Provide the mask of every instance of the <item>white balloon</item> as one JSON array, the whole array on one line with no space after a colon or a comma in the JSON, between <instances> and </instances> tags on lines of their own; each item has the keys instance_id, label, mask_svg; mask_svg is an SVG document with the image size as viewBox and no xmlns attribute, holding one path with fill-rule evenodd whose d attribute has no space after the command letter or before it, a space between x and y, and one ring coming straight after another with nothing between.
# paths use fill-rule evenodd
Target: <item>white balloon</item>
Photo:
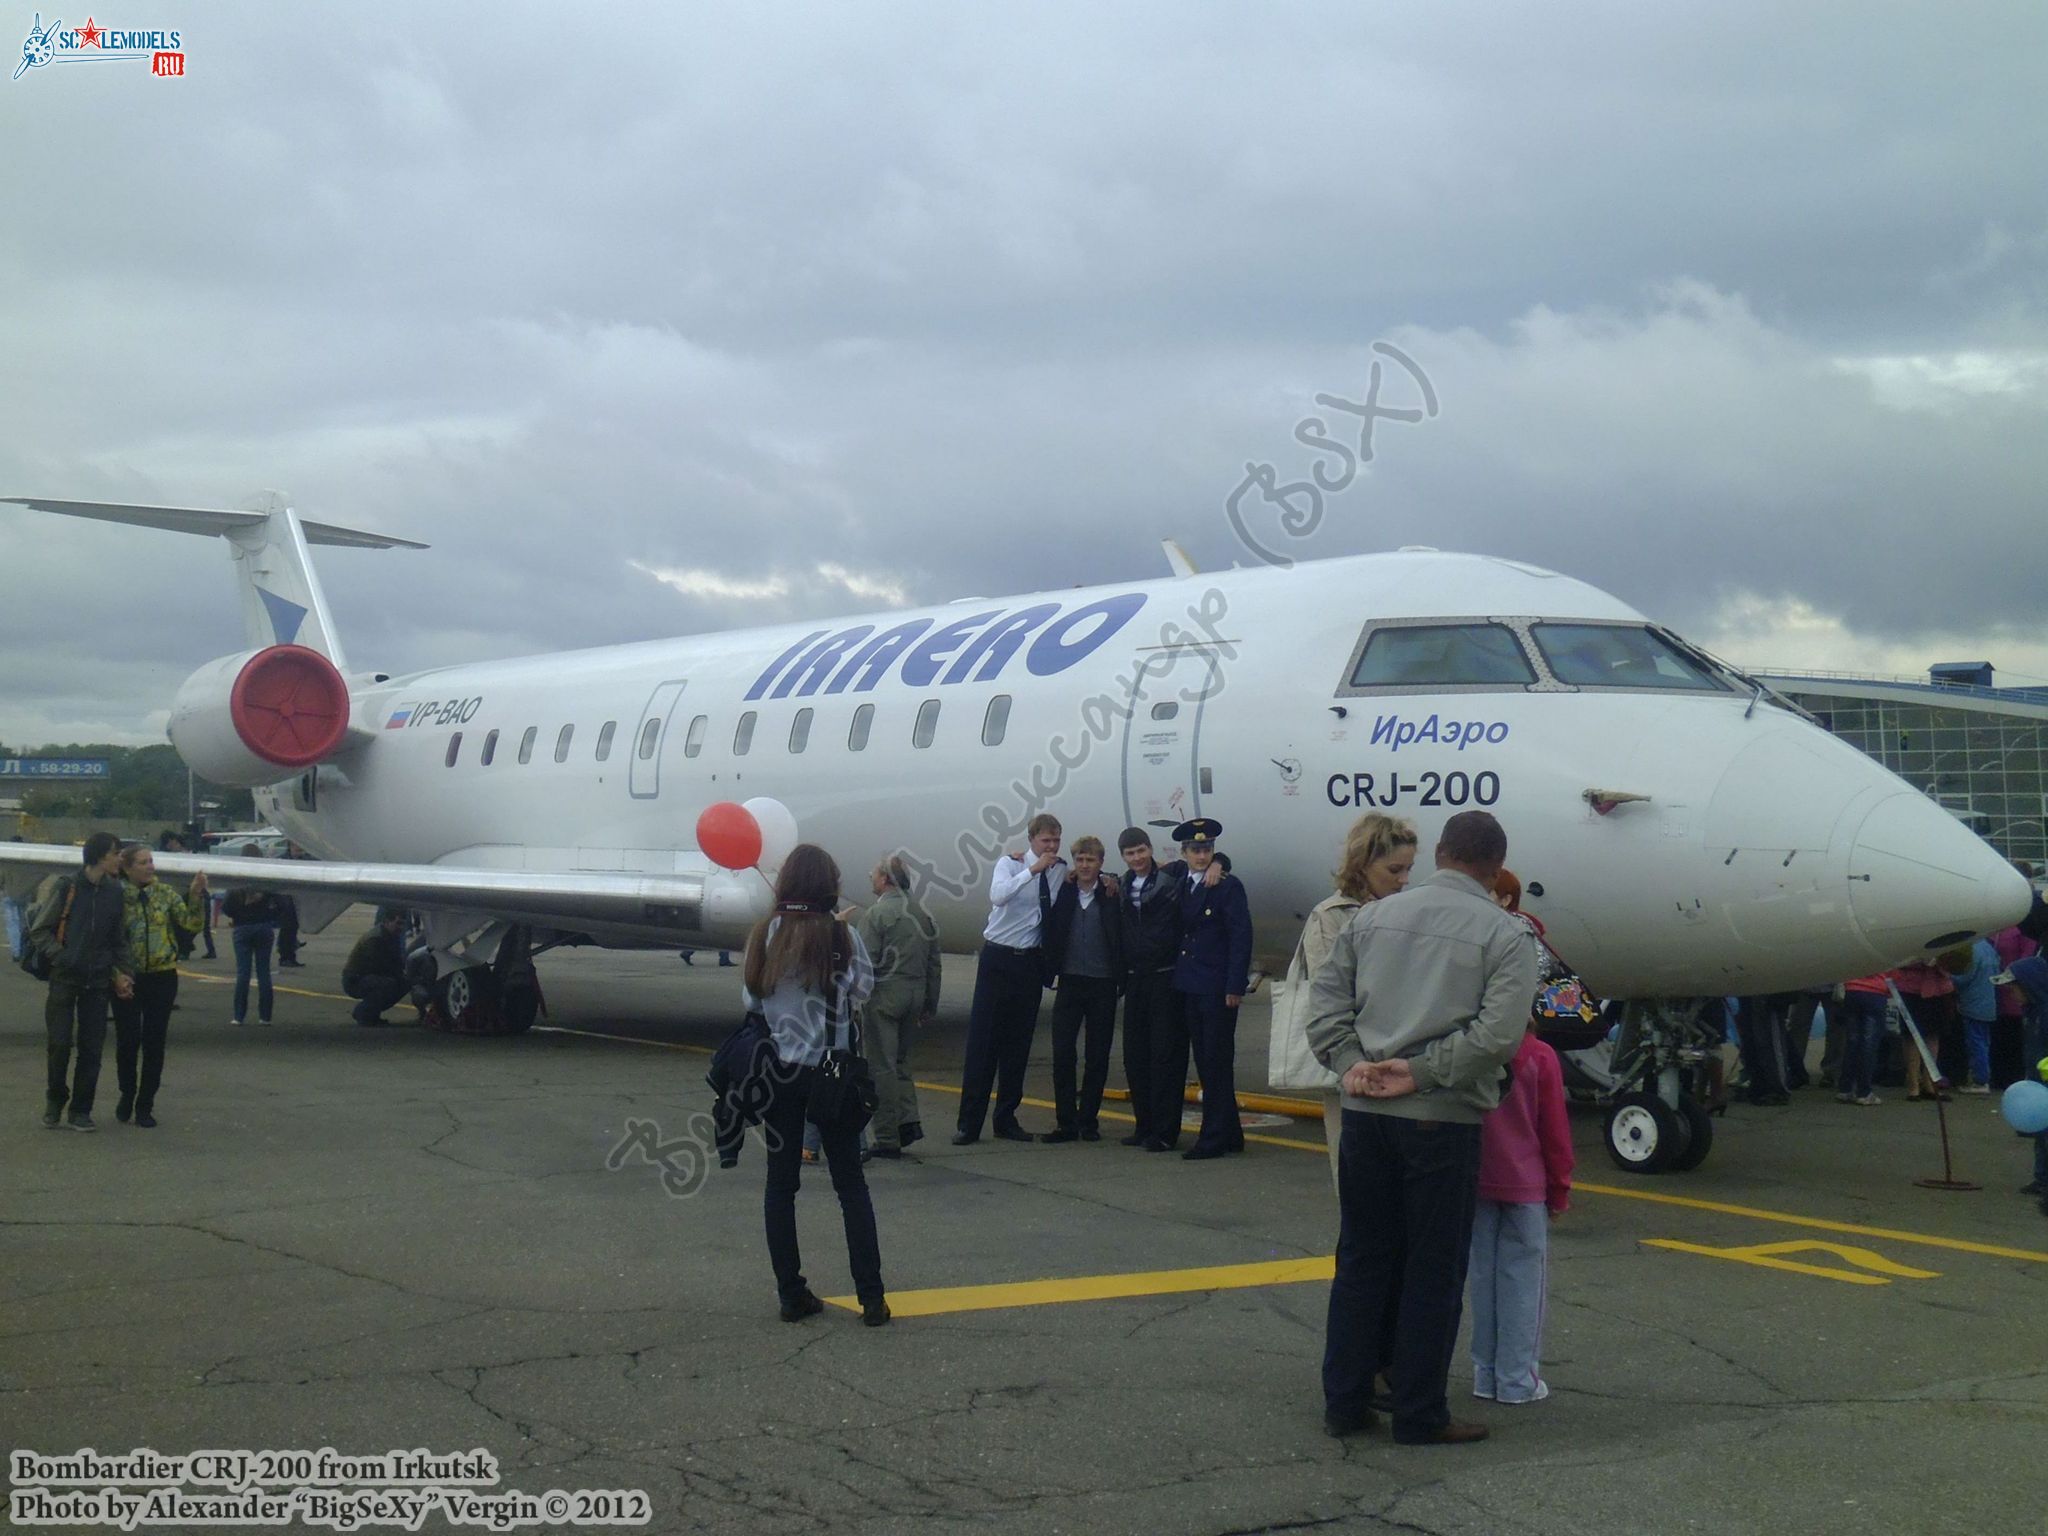
<instances>
[{"instance_id":1,"label":"white balloon","mask_svg":"<svg viewBox=\"0 0 2048 1536\"><path fill-rule=\"evenodd\" d=\"M743 801L743 807L752 814L761 831L762 850L757 867L765 874L772 877L778 871L789 853L801 840L796 820L792 812L779 800L763 796Z\"/></svg>"}]
</instances>

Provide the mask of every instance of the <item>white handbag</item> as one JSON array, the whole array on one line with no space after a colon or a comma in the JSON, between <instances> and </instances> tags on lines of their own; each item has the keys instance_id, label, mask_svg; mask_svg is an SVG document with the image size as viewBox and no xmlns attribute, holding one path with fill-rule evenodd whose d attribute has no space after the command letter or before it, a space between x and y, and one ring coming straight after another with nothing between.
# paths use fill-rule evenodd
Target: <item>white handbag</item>
<instances>
[{"instance_id":1,"label":"white handbag","mask_svg":"<svg viewBox=\"0 0 2048 1536\"><path fill-rule=\"evenodd\" d=\"M1271 1025L1269 1038L1268 1083L1271 1088L1325 1092L1335 1092L1341 1080L1315 1057L1308 1044L1307 1025L1312 1015L1312 985L1307 973L1304 947L1298 939L1284 979L1272 984Z\"/></svg>"}]
</instances>

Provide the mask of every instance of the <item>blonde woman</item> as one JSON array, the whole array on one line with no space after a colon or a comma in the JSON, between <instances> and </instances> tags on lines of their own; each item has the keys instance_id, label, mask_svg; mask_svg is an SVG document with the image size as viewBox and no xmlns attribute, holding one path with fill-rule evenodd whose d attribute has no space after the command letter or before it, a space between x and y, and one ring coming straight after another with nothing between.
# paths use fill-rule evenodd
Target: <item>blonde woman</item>
<instances>
[{"instance_id":1,"label":"blonde woman","mask_svg":"<svg viewBox=\"0 0 2048 1536\"><path fill-rule=\"evenodd\" d=\"M1410 822L1373 812L1358 819L1347 832L1343 858L1336 875L1336 891L1313 908L1308 916L1301 940L1305 969L1302 985L1312 989L1317 973L1329 956L1338 936L1365 904L1397 893L1405 888L1416 857L1418 835ZM1324 1121L1334 1183L1338 1166L1338 1147L1343 1123L1342 1094L1333 1088L1324 1095Z\"/></svg>"}]
</instances>

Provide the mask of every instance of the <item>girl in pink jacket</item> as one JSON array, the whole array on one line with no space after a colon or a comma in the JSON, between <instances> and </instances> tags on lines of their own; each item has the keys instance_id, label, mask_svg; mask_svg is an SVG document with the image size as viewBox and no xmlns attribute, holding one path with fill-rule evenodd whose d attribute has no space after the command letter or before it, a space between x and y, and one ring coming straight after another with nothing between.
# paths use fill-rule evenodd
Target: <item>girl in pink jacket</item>
<instances>
[{"instance_id":1,"label":"girl in pink jacket","mask_svg":"<svg viewBox=\"0 0 2048 1536\"><path fill-rule=\"evenodd\" d=\"M1475 1396L1511 1405L1541 1401L1550 1393L1538 1369L1547 1290L1547 1223L1567 1210L1574 1156L1557 1054L1530 1031L1512 1062L1513 1087L1482 1124L1482 1151L1470 1263Z\"/></svg>"}]
</instances>

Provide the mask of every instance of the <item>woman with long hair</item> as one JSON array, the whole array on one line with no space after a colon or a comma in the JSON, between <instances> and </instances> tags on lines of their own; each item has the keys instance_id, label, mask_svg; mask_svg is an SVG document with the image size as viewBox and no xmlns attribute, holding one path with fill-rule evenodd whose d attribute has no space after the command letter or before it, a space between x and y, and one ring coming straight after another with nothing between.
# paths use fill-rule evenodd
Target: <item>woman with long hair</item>
<instances>
[{"instance_id":1,"label":"woman with long hair","mask_svg":"<svg viewBox=\"0 0 2048 1536\"><path fill-rule=\"evenodd\" d=\"M1329 957L1336 939L1364 904L1393 895L1405 888L1415 861L1419 838L1411 822L1372 812L1357 819L1347 833L1342 860L1335 874L1336 891L1309 912L1301 940L1304 964L1304 986L1313 987L1316 974ZM1338 1148L1343 1116L1341 1091L1325 1093L1324 1120L1334 1182L1338 1167Z\"/></svg>"},{"instance_id":2,"label":"woman with long hair","mask_svg":"<svg viewBox=\"0 0 2048 1536\"><path fill-rule=\"evenodd\" d=\"M807 842L791 850L778 875L773 913L755 926L747 942L743 973L745 1006L764 1015L778 1061L774 1091L762 1119L767 1155L764 1212L767 1242L784 1322L799 1322L824 1308L802 1275L795 1214L807 1104L826 1050L850 1046L853 1010L872 993L874 981L870 958L858 934L839 919L840 870L826 850ZM877 1327L889 1321L874 1214L860 1159L858 1130L836 1126L822 1129L822 1149L842 1211L851 1269L865 1324Z\"/></svg>"}]
</instances>

